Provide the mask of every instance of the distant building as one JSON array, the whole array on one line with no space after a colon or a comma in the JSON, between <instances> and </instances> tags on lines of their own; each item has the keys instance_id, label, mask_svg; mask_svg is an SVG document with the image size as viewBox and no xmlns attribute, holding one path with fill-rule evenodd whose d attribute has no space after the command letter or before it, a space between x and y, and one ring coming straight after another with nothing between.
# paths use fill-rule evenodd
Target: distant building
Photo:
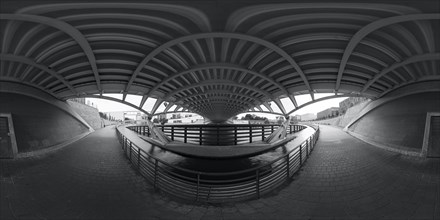
<instances>
[{"instance_id":1,"label":"distant building","mask_svg":"<svg viewBox=\"0 0 440 220\"><path fill-rule=\"evenodd\" d=\"M68 100L72 101L77 102L77 103L86 104L86 102L85 98L75 98L71 99Z\"/></svg>"},{"instance_id":2,"label":"distant building","mask_svg":"<svg viewBox=\"0 0 440 220\"><path fill-rule=\"evenodd\" d=\"M171 118L169 119L167 123L176 124L194 124L194 123L198 124L202 124L204 120L204 118L203 117L196 114L190 113L175 113L177 114L172 114Z\"/></svg>"},{"instance_id":3,"label":"distant building","mask_svg":"<svg viewBox=\"0 0 440 220\"><path fill-rule=\"evenodd\" d=\"M137 111L118 111L116 112L106 112L104 113L111 117L112 117L116 120L119 120L124 121L126 117L127 118L134 120L146 120L148 119L147 115L141 112Z\"/></svg>"},{"instance_id":4,"label":"distant building","mask_svg":"<svg viewBox=\"0 0 440 220\"><path fill-rule=\"evenodd\" d=\"M323 119L328 118L335 117L339 115L339 107L332 107L317 113L317 119Z\"/></svg>"}]
</instances>

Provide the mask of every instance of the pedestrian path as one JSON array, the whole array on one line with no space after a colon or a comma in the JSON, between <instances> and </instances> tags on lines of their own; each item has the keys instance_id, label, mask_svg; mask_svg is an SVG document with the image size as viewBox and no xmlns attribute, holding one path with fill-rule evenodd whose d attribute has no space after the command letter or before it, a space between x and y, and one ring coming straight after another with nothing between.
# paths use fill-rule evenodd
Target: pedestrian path
<instances>
[{"instance_id":1,"label":"pedestrian path","mask_svg":"<svg viewBox=\"0 0 440 220\"><path fill-rule=\"evenodd\" d=\"M376 148L354 138L339 129L328 126L321 126L320 138L314 150L303 168L290 184L272 194L257 200L220 205L198 204L191 204L176 200L153 190L151 186L136 173L124 156L116 137L114 127L108 127L97 131L65 148L44 156L23 160L0 160L0 219L185 219L440 219L440 159L415 159Z\"/></svg>"}]
</instances>

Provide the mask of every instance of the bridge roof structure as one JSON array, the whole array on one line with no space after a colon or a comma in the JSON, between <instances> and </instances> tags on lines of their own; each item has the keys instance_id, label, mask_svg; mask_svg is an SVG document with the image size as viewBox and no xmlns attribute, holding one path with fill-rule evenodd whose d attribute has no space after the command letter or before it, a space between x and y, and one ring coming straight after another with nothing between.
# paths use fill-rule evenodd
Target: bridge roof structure
<instances>
[{"instance_id":1,"label":"bridge roof structure","mask_svg":"<svg viewBox=\"0 0 440 220\"><path fill-rule=\"evenodd\" d=\"M106 94L120 94L120 98L107 98L128 103L152 115L162 112L189 111L197 113L214 121L224 121L237 114L249 111L271 112L286 116L302 106L297 97L303 95L309 96L309 103L326 98L318 98L320 93L332 93L331 97L350 96L362 96L375 99L403 86L418 82L440 80L440 31L439 2L431 0L419 1L379 1L336 3L324 1L308 3L290 3L293 1L256 1L251 4L247 1L169 1L165 4L154 1L47 1L22 1L2 0L0 20L1 24L1 70L0 81L14 82L37 88L61 100L79 97L97 97L106 98ZM131 97L135 99L135 103L126 101Z\"/></svg>"}]
</instances>

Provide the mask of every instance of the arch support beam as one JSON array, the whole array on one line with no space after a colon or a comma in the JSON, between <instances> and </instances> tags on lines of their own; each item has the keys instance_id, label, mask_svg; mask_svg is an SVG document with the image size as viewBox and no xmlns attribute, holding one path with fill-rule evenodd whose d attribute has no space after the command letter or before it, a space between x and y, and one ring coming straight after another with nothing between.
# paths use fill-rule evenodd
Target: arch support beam
<instances>
[{"instance_id":1,"label":"arch support beam","mask_svg":"<svg viewBox=\"0 0 440 220\"><path fill-rule=\"evenodd\" d=\"M425 20L429 20L440 19L440 14L412 14L406 15L397 16L386 18L373 22L359 30L350 40L345 50L339 67L336 84L335 89L338 92L342 78L343 72L344 72L349 59L353 52L355 48L361 41L364 38L369 34L377 30L386 26L398 23L410 21Z\"/></svg>"},{"instance_id":2,"label":"arch support beam","mask_svg":"<svg viewBox=\"0 0 440 220\"><path fill-rule=\"evenodd\" d=\"M35 15L15 14L0 14L0 19L5 20L11 20L31 22L43 24L57 29L67 34L73 38L78 44L82 49L86 55L88 59L95 77L96 85L99 91L101 91L101 84L97 66L95 56L91 47L89 43L83 34L75 28L69 24L60 20L55 19L47 17Z\"/></svg>"}]
</instances>

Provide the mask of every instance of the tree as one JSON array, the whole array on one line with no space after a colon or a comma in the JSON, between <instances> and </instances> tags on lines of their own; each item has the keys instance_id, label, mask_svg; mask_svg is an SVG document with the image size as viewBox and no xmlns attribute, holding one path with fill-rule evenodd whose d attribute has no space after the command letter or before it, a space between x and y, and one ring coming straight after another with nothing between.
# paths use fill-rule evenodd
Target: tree
<instances>
[{"instance_id":1,"label":"tree","mask_svg":"<svg viewBox=\"0 0 440 220\"><path fill-rule=\"evenodd\" d=\"M168 119L166 118L161 118L160 117L159 122L163 125L168 122Z\"/></svg>"},{"instance_id":2,"label":"tree","mask_svg":"<svg viewBox=\"0 0 440 220\"><path fill-rule=\"evenodd\" d=\"M245 116L240 119L245 120L265 120L268 118L264 117L261 117L254 114L246 114Z\"/></svg>"}]
</instances>

